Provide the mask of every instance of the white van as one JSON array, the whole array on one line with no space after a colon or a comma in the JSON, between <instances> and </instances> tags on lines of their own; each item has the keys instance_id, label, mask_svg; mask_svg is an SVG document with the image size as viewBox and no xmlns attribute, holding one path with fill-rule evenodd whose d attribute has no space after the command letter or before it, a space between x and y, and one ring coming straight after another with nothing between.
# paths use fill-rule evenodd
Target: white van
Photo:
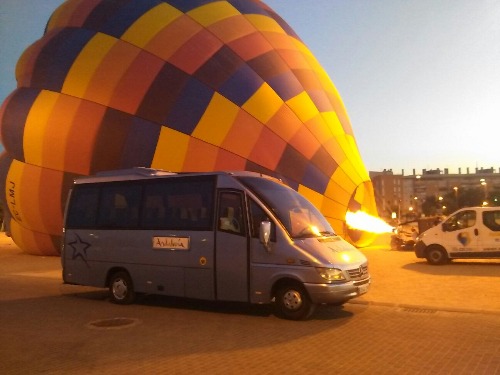
<instances>
[{"instance_id":1,"label":"white van","mask_svg":"<svg viewBox=\"0 0 500 375\"><path fill-rule=\"evenodd\" d=\"M448 217L441 223L429 229L420 235L415 247L415 253L418 258L426 258L430 264L443 264L452 259L465 258L500 258L500 207L471 207L461 209L455 212Z\"/></svg>"},{"instance_id":2,"label":"white van","mask_svg":"<svg viewBox=\"0 0 500 375\"><path fill-rule=\"evenodd\" d=\"M317 304L340 304L367 292L370 282L367 260L363 254L335 233L329 223L313 205L294 190L277 180L257 173L245 172L172 173L144 168L135 168L131 170L116 171L76 180L69 196L66 208L61 258L64 283L109 288L111 302L122 304L132 303L137 293L159 294L206 300L235 301L261 304L274 303L280 316L289 319L303 319L309 316Z\"/></svg>"}]
</instances>

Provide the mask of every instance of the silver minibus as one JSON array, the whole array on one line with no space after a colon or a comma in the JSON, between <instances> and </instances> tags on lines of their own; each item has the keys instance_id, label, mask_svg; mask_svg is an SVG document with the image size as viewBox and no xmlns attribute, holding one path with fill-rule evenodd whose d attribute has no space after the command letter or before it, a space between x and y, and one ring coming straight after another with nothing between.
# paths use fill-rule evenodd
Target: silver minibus
<instances>
[{"instance_id":1,"label":"silver minibus","mask_svg":"<svg viewBox=\"0 0 500 375\"><path fill-rule=\"evenodd\" d=\"M258 173L244 172L172 173L148 168L133 168L129 170L110 171L75 180L68 197L65 213L61 259L64 283L109 288L110 301L120 304L132 304L137 294L156 294L206 300L245 302L259 304L274 304L277 315L287 319L301 320L310 316L318 304L341 305L350 299L366 293L370 284L367 259L360 251L336 234L328 222L316 208L299 193L278 180Z\"/></svg>"}]
</instances>

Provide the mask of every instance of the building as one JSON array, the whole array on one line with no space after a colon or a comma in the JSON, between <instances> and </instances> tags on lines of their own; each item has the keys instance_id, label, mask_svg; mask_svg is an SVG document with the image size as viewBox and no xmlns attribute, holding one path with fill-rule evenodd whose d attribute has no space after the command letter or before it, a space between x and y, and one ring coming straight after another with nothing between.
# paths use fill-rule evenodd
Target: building
<instances>
[{"instance_id":1,"label":"building","mask_svg":"<svg viewBox=\"0 0 500 375\"><path fill-rule=\"evenodd\" d=\"M412 174L406 176L403 169L402 174L396 174L390 169L379 172L369 172L374 187L375 197L379 214L384 219L396 219L403 220L423 216L422 205L429 197L436 199L436 214L447 214L450 208L456 209L459 205L460 192L473 189L480 189L484 197L483 204L500 204L496 199L494 192L500 193L500 170L477 168L472 172L467 167L462 174L462 169L458 168L458 174L450 174L447 168L443 170L439 169L431 170L422 170L421 174L417 174L414 169ZM449 207L445 207L447 202ZM491 202L487 200L495 200Z\"/></svg>"}]
</instances>

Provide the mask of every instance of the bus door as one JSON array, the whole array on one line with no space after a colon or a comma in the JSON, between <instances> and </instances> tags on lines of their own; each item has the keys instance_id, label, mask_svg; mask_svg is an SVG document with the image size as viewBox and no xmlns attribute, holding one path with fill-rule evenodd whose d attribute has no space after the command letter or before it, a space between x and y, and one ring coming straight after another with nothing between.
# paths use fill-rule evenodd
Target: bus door
<instances>
[{"instance_id":1,"label":"bus door","mask_svg":"<svg viewBox=\"0 0 500 375\"><path fill-rule=\"evenodd\" d=\"M227 301L248 301L248 249L247 230L244 207L244 198L243 193L234 191L220 191L218 198L218 209L216 239L215 266L216 266L216 285L217 299Z\"/></svg>"}]
</instances>

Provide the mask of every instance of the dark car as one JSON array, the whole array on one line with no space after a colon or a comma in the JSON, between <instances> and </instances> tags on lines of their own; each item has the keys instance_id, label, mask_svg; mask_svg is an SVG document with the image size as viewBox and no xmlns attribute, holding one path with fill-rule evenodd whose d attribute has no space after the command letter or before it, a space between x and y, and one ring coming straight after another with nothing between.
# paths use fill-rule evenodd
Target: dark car
<instances>
[{"instance_id":1,"label":"dark car","mask_svg":"<svg viewBox=\"0 0 500 375\"><path fill-rule=\"evenodd\" d=\"M394 229L393 234L391 238L391 249L400 250L414 250L418 235L422 233L426 230L436 225L441 221L439 217L430 217L426 218L422 218L402 223L401 223Z\"/></svg>"}]
</instances>

